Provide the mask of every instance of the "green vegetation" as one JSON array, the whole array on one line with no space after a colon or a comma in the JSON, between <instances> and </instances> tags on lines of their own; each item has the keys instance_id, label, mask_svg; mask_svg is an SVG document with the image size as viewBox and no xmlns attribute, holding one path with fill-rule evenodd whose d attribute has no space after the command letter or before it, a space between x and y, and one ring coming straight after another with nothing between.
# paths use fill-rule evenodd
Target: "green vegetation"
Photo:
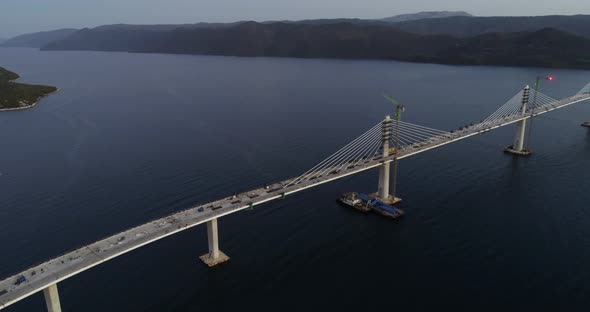
<instances>
[{"instance_id":1,"label":"green vegetation","mask_svg":"<svg viewBox=\"0 0 590 312\"><path fill-rule=\"evenodd\" d=\"M7 70L1 67L0 68L0 81L5 82L3 81L14 80L20 78L19 75L13 72Z\"/></svg>"},{"instance_id":2,"label":"green vegetation","mask_svg":"<svg viewBox=\"0 0 590 312\"><path fill-rule=\"evenodd\" d=\"M12 80L18 79L19 75L4 68L0 67L0 110L9 109L25 108L33 106L37 102L43 97L53 92L57 91L57 88L51 86L35 85L31 85L13 82Z\"/></svg>"}]
</instances>

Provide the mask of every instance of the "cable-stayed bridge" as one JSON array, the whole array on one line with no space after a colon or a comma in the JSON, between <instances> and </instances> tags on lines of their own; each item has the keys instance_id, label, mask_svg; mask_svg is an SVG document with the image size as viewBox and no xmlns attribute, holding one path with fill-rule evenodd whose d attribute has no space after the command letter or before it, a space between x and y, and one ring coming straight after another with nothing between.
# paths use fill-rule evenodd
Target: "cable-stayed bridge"
<instances>
[{"instance_id":1,"label":"cable-stayed bridge","mask_svg":"<svg viewBox=\"0 0 590 312\"><path fill-rule=\"evenodd\" d=\"M525 145L528 119L583 101L590 100L590 83L575 95L559 100L554 99L538 91L531 91L528 86L517 94L484 120L452 131L443 131L402 121L398 118L392 119L388 116L363 134L300 176L188 209L174 214L127 230L55 258L0 281L0 310L37 292L43 291L48 310L52 312L61 311L57 283L118 256L158 240L206 222L209 247L209 252L200 258L207 264L213 266L229 259L219 248L218 233L218 218L274 200L348 176L375 168L380 168L378 189L374 196L385 201L394 202L398 200L395 196L395 173L393 177L394 183L390 185L390 163L396 165L398 160L512 124L518 125L514 143L505 151L518 155L527 155L531 152Z\"/></svg>"}]
</instances>

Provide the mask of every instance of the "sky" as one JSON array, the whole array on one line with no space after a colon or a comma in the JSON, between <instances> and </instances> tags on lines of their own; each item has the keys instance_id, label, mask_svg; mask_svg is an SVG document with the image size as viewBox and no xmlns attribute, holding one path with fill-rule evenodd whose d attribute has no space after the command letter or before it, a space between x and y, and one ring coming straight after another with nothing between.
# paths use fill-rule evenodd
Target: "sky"
<instances>
[{"instance_id":1,"label":"sky","mask_svg":"<svg viewBox=\"0 0 590 312\"><path fill-rule=\"evenodd\" d=\"M119 23L138 24L173 24L203 22L230 22L244 20L264 21L271 20L291 20L325 18L380 18L394 15L424 11L451 10L462 10L480 16L520 16L561 14L565 15L582 14L590 14L590 5L587 0L91 0L0 0L0 37L10 37L24 33L65 28L80 28Z\"/></svg>"}]
</instances>

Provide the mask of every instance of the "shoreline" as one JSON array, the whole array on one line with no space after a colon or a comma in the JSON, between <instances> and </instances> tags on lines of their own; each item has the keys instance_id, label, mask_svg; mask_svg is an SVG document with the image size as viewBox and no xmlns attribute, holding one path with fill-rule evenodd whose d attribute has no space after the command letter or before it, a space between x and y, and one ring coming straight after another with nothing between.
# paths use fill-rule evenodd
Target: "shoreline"
<instances>
[{"instance_id":1,"label":"shoreline","mask_svg":"<svg viewBox=\"0 0 590 312\"><path fill-rule=\"evenodd\" d=\"M35 107L42 99L60 91L60 88L57 88L56 90L38 98L35 102L26 106L9 108L0 108L0 112L5 111L11 111L29 109ZM11 82L15 81L16 80L12 80Z\"/></svg>"}]
</instances>

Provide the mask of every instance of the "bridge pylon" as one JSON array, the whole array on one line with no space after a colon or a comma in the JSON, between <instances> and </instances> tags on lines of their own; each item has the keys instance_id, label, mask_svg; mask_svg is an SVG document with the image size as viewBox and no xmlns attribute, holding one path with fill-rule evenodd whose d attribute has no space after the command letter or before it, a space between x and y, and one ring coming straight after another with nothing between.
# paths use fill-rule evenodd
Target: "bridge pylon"
<instances>
[{"instance_id":1,"label":"bridge pylon","mask_svg":"<svg viewBox=\"0 0 590 312\"><path fill-rule=\"evenodd\" d=\"M525 142L527 123L527 119L522 119L517 124L517 129L513 145L506 148L505 152L521 156L527 156L532 154L532 150L525 148ZM527 84L523 91L522 100L522 104L520 113L524 118L526 115L527 109L529 102L530 88Z\"/></svg>"},{"instance_id":2,"label":"bridge pylon","mask_svg":"<svg viewBox=\"0 0 590 312\"><path fill-rule=\"evenodd\" d=\"M386 116L382 124L382 159L384 162L380 167L379 171L379 175L378 192L372 195L385 203L393 204L398 202L402 200L390 194L390 174L391 170L390 166L390 162L385 162L390 155L390 141L392 133L392 125L393 121L390 116Z\"/></svg>"},{"instance_id":3,"label":"bridge pylon","mask_svg":"<svg viewBox=\"0 0 590 312\"><path fill-rule=\"evenodd\" d=\"M217 219L213 219L207 222L208 245L209 252L204 255L199 257L204 263L210 267L212 267L229 260L229 257L219 250L218 227Z\"/></svg>"}]
</instances>

